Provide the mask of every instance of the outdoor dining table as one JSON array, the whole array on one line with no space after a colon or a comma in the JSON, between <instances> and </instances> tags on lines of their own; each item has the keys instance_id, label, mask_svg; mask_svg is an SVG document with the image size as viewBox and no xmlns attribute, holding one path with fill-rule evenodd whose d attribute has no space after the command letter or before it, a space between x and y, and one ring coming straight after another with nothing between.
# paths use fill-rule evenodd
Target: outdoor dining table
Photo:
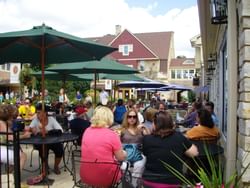
<instances>
[{"instance_id":1,"label":"outdoor dining table","mask_svg":"<svg viewBox=\"0 0 250 188\"><path fill-rule=\"evenodd\" d=\"M20 144L25 144L42 145L52 144L61 143L66 143L73 142L77 140L79 136L75 134L69 132L65 132L59 135L57 134L53 135L46 135L46 137L42 137L42 135L33 135L29 138L22 139L20 140ZM72 174L71 170L69 168L66 163L65 158L65 149L67 145L67 143L64 148L63 160L65 171L66 169ZM54 180L48 179L46 176L45 178L46 183L52 184ZM47 177L47 174L46 175Z\"/></svg>"}]
</instances>

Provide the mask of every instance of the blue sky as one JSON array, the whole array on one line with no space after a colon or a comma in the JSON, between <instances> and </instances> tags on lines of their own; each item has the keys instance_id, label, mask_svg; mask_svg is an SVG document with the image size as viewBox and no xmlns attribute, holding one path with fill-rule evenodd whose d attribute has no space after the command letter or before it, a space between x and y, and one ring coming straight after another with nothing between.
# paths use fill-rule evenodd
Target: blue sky
<instances>
[{"instance_id":1,"label":"blue sky","mask_svg":"<svg viewBox=\"0 0 250 188\"><path fill-rule=\"evenodd\" d=\"M150 12L155 16L164 14L168 11L175 8L184 9L189 7L194 6L197 4L197 0L125 0L130 6L134 6L147 8L150 5L154 5L154 7Z\"/></svg>"},{"instance_id":2,"label":"blue sky","mask_svg":"<svg viewBox=\"0 0 250 188\"><path fill-rule=\"evenodd\" d=\"M70 0L0 0L0 11L1 15L0 24L0 33L4 32L29 29L43 23L50 26L55 29L78 36L83 38L101 36L108 34L115 34L115 25L121 25L122 29L127 29L133 33L172 31L174 32L174 36L175 56L184 55L187 57L194 57L194 50L191 46L190 39L200 33L199 28L198 10L196 4L196 0Z\"/></svg>"}]
</instances>

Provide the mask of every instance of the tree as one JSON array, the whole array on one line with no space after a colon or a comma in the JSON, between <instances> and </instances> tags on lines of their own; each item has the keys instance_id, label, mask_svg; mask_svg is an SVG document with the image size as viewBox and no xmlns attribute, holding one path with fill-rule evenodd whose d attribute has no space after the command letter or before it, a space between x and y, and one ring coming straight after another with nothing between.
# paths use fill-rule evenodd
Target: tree
<instances>
[{"instance_id":1,"label":"tree","mask_svg":"<svg viewBox=\"0 0 250 188\"><path fill-rule=\"evenodd\" d=\"M32 70L29 64L23 64L22 70L21 71L19 75L19 79L21 88L21 94L25 93L24 92L24 88L25 86L27 87L29 91L34 88L35 88L36 83L36 79L31 75L32 71Z\"/></svg>"}]
</instances>

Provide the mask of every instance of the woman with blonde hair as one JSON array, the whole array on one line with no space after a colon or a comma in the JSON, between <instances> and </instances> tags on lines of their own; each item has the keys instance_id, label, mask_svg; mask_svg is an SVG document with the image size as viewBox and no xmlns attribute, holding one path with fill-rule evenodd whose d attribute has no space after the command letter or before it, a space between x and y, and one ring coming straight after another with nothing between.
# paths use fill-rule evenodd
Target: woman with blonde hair
<instances>
[{"instance_id":1,"label":"woman with blonde hair","mask_svg":"<svg viewBox=\"0 0 250 188\"><path fill-rule=\"evenodd\" d=\"M100 106L95 109L93 116L91 120L91 126L85 130L82 138L81 151L81 157L80 174L82 182L92 186L103 187L110 187L114 181L117 182L121 176L120 171L117 176L117 161L121 161L125 160L127 155L125 151L122 149L122 145L120 140L118 134L109 128L113 123L113 119L114 119L112 111L107 107L103 106Z\"/></svg>"}]
</instances>

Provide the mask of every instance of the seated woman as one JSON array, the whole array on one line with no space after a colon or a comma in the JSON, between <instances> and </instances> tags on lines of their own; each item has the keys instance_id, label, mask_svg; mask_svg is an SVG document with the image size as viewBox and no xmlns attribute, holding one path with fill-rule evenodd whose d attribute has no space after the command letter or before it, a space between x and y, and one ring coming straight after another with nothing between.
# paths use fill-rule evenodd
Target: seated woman
<instances>
[{"instance_id":1,"label":"seated woman","mask_svg":"<svg viewBox=\"0 0 250 188\"><path fill-rule=\"evenodd\" d=\"M17 108L13 105L7 104L1 104L0 107L0 132L4 134L1 134L0 137L0 155L1 153L0 162L9 165L10 168L8 169L11 171L13 170L14 162L14 152L12 147L10 146L8 147L6 146L7 142L13 140L13 135L9 134L8 136L7 133L12 133L12 126L13 122L16 118L18 116L18 112ZM26 159L27 158L25 153L22 151L20 151L20 169L23 169ZM22 135L20 135L20 139L30 137L30 133L26 132Z\"/></svg>"},{"instance_id":2,"label":"seated woman","mask_svg":"<svg viewBox=\"0 0 250 188\"><path fill-rule=\"evenodd\" d=\"M112 183L116 182L120 179L121 175L119 171L117 176L117 161L122 161L126 159L126 152L122 149L122 145L118 134L109 128L113 123L114 117L112 111L108 107L100 106L95 109L93 116L91 120L91 126L85 130L82 138L81 151L81 157L80 174L82 182L97 187L110 187ZM113 179L115 175L117 178Z\"/></svg>"},{"instance_id":3,"label":"seated woman","mask_svg":"<svg viewBox=\"0 0 250 188\"><path fill-rule=\"evenodd\" d=\"M175 169L180 172L182 172L182 163L175 155L179 156L184 161L184 155L191 157L197 156L198 154L197 147L191 143L188 139L179 132L176 132L174 128L174 124L171 116L165 112L156 113L153 123L154 123L154 127L152 135L148 135L143 138L143 154L146 156L147 160L145 167L145 170L143 174L143 181L144 187L156 188L157 187L180 187L180 180L174 176L171 172L167 170L162 161L170 165ZM160 176L156 176L156 174L160 174Z\"/></svg>"},{"instance_id":4,"label":"seated woman","mask_svg":"<svg viewBox=\"0 0 250 188\"><path fill-rule=\"evenodd\" d=\"M199 125L192 128L186 132L187 139L188 138L192 140L204 140L210 142L217 142L218 138L220 137L220 133L218 128L214 125L213 118L212 120L211 114L208 110L204 109L201 109L197 111L198 116L197 117L197 121Z\"/></svg>"},{"instance_id":5,"label":"seated woman","mask_svg":"<svg viewBox=\"0 0 250 188\"><path fill-rule=\"evenodd\" d=\"M136 110L132 108L125 113L124 118L122 124L121 136L121 140L123 144L136 144L139 146L143 145L142 144L142 142L143 136L148 134L151 132L142 124L140 124L138 114ZM132 183L134 186L135 188L137 185L137 181L142 175L146 161L146 160L145 156L142 155L141 159L137 161L136 162L132 161L133 165L132 174ZM130 163L132 162L130 161L129 161Z\"/></svg>"},{"instance_id":6,"label":"seated woman","mask_svg":"<svg viewBox=\"0 0 250 188\"><path fill-rule=\"evenodd\" d=\"M61 125L57 122L55 118L51 116L48 116L47 112L48 110L47 106L45 106L45 111L42 111L42 104L39 103L36 109L37 109L37 115L35 119L33 119L29 127L34 135L41 134L43 128L42 121L44 121L45 130L45 134L48 134L50 131L57 130L60 132L63 132ZM63 144L61 143L57 143L53 144L46 144L43 151L43 145L34 145L35 149L39 150L39 155L42 160L46 165L48 161L48 151L51 150L53 151L55 155L54 168L54 173L56 174L60 174L60 172L59 165L62 159L63 155ZM37 182L41 181L44 177L45 173L43 172L46 172L45 165L42 165L43 169L42 170L43 174L36 178L35 178Z\"/></svg>"}]
</instances>

